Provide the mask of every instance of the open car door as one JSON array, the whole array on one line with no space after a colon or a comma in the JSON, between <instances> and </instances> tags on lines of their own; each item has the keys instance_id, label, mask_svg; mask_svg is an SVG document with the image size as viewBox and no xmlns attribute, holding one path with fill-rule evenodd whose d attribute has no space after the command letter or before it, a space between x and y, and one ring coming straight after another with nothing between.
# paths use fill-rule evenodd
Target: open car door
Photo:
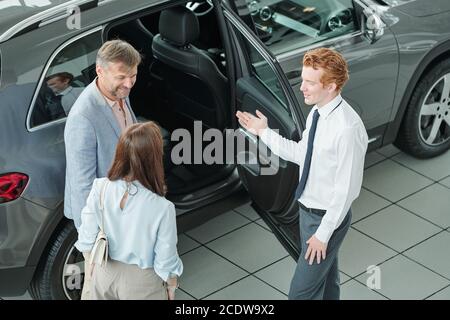
<instances>
[{"instance_id":1,"label":"open car door","mask_svg":"<svg viewBox=\"0 0 450 320\"><path fill-rule=\"evenodd\" d=\"M227 3L221 3L229 35L235 67L235 82L236 109L254 114L257 109L268 118L269 127L279 132L284 137L298 142L305 122L302 117L298 103L286 77L274 56L267 50L255 34L241 20ZM299 252L298 202L294 199L294 194L299 178L299 167L295 164L276 157L258 138L239 126L236 136L245 141L246 148L239 148L236 152L236 159L240 176L252 200L252 205L292 256L297 259Z\"/></svg>"}]
</instances>

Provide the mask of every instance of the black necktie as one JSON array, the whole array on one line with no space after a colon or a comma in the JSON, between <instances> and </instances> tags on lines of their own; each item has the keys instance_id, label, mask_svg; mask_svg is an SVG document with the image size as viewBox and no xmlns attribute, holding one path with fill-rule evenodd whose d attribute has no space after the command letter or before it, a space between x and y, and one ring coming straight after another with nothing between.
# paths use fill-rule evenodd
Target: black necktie
<instances>
[{"instance_id":1,"label":"black necktie","mask_svg":"<svg viewBox=\"0 0 450 320\"><path fill-rule=\"evenodd\" d=\"M313 115L313 118L309 133L308 139L307 150L305 158L304 165L302 172L301 178L295 193L295 199L299 199L305 188L310 169L313 149L313 144L318 120L320 115L317 109L316 109Z\"/></svg>"}]
</instances>

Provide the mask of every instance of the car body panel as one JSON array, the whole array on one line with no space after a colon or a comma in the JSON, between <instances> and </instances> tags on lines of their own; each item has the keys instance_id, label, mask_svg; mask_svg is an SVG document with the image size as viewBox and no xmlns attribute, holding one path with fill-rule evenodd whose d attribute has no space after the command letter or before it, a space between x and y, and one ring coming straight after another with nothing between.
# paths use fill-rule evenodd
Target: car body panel
<instances>
[{"instance_id":1,"label":"car body panel","mask_svg":"<svg viewBox=\"0 0 450 320\"><path fill-rule=\"evenodd\" d=\"M32 5L27 5L18 1L11 1L0 3L0 21L3 21L0 25L0 34L2 34L8 30L16 25L18 21L23 21L33 16L46 10L51 9L60 4L69 1L67 0L65 1L37 2Z\"/></svg>"},{"instance_id":2,"label":"car body panel","mask_svg":"<svg viewBox=\"0 0 450 320\"><path fill-rule=\"evenodd\" d=\"M0 205L0 270L7 268L14 268L27 266L26 265L37 236L52 211L46 208L27 200L20 198L15 201Z\"/></svg>"},{"instance_id":3,"label":"car body panel","mask_svg":"<svg viewBox=\"0 0 450 320\"><path fill-rule=\"evenodd\" d=\"M381 0L391 6L396 7L400 11L408 15L416 17L424 17L436 15L445 12L450 11L450 2L446 0L430 0L426 1L408 0Z\"/></svg>"},{"instance_id":4,"label":"car body panel","mask_svg":"<svg viewBox=\"0 0 450 320\"><path fill-rule=\"evenodd\" d=\"M389 120L393 121L398 113L403 99L408 97L407 91L408 87L414 88L416 82L410 80L415 76L420 77L433 59L441 57L442 51L438 47L443 46L447 49L450 44L450 21L447 16L443 14L434 16L431 20L425 17L414 19L392 9L399 18L400 22L391 27L395 35L399 49L399 78L395 100ZM446 52L444 57L448 57L448 51Z\"/></svg>"},{"instance_id":5,"label":"car body panel","mask_svg":"<svg viewBox=\"0 0 450 320\"><path fill-rule=\"evenodd\" d=\"M88 4L96 2L91 0L51 0L53 5L39 8L35 6L28 7L21 3L21 8L10 7L5 9L1 14L9 18L5 19L0 19L0 43L11 37L3 38L7 35L10 35L11 29L15 30L18 25L26 26L28 31L31 29L40 30L47 25L51 25L55 29L55 22L60 22L64 24L64 29L56 28L55 31L60 30L70 31L85 30L95 25L101 24L105 22L118 17L122 17L142 9L170 2L167 0L128 0L125 7L123 1L115 0L103 0L98 1L98 6L93 7ZM82 15L79 20L71 20L67 19L70 10L77 7L81 11ZM74 22L79 22L79 28L76 23L72 28L68 26ZM46 15L46 10L50 11L51 15ZM37 23L40 28L35 28ZM85 8L89 10L83 10Z\"/></svg>"},{"instance_id":6,"label":"car body panel","mask_svg":"<svg viewBox=\"0 0 450 320\"><path fill-rule=\"evenodd\" d=\"M65 161L60 161L64 156L64 148L63 139L64 123L55 124L44 129L31 133L26 130L26 122L29 106L36 89L36 85L44 67L44 63L52 53L51 49L58 46L71 36L50 37L46 44L42 44L36 39L27 34L22 37L17 37L6 43L1 44L2 56L6 62L16 58L24 64L14 64L15 69L11 69L5 72L17 78L17 84L9 84L12 79L4 79L0 96L3 97L0 110L0 118L7 119L5 123L7 132L15 132L15 139L5 139L0 146L2 155L14 158L15 162L8 161L0 162L0 172L26 172L30 178L29 186L22 195L24 197L49 208L55 208L61 201L64 188L64 182L61 178L65 171ZM27 46L30 51L16 52L14 48ZM23 156L31 153L34 157ZM17 130L17 125L20 125L21 130ZM5 65L5 69L11 67Z\"/></svg>"},{"instance_id":7,"label":"car body panel","mask_svg":"<svg viewBox=\"0 0 450 320\"><path fill-rule=\"evenodd\" d=\"M35 270L35 266L29 266L25 267L11 268L0 269L0 295L3 297L16 297L21 296L25 293L29 286L34 274Z\"/></svg>"}]
</instances>

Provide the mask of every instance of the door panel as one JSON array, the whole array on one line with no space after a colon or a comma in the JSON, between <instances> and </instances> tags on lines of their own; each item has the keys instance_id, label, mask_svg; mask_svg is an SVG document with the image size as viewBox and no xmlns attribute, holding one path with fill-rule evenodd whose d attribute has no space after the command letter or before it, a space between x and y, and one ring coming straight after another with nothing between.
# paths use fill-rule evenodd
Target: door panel
<instances>
[{"instance_id":1,"label":"door panel","mask_svg":"<svg viewBox=\"0 0 450 320\"><path fill-rule=\"evenodd\" d=\"M300 140L299 133L303 132L303 125L305 121L297 101L285 76L281 67L271 53L267 51L263 44L227 5L222 3L233 48L234 58L239 66L236 70L236 109L254 114L257 109L267 117L269 127L278 131L283 137L296 141ZM241 128L238 132L242 135L256 153L258 161L257 165L246 164L238 165L239 174L251 197L253 207L272 230L274 234L294 259L298 258L301 249L298 224L298 202L294 198L294 194L299 178L299 167L295 164L278 158L274 161L274 155L254 136ZM276 166L274 174L262 174L263 167L262 163L268 164L268 158L270 167Z\"/></svg>"},{"instance_id":2,"label":"door panel","mask_svg":"<svg viewBox=\"0 0 450 320\"><path fill-rule=\"evenodd\" d=\"M258 151L259 161L256 169L255 165L245 164L241 166L241 177L244 176L246 186L254 201L258 204L260 208L274 214L283 214L283 210L292 199L292 195L298 181L298 175L299 169L297 165L286 161L280 158L273 164L277 173L273 175L267 175L261 174L261 163L266 163L271 160L271 155L266 152L265 148L258 148L255 144L257 140L252 139L251 135L245 135L246 140L254 146L249 149ZM293 121L287 111L257 79L249 77L242 78L237 81L237 99L238 109L254 114L258 108L268 119L269 128L278 129L281 136L298 141L299 139L298 131Z\"/></svg>"},{"instance_id":3,"label":"door panel","mask_svg":"<svg viewBox=\"0 0 450 320\"><path fill-rule=\"evenodd\" d=\"M268 119L268 124L271 129L277 130L285 138L298 141L303 128L299 120L301 116L299 106L280 67L273 56L264 49L263 45L239 19L234 13L224 14L228 19L229 28L233 36L236 56L245 67L237 73L241 75L236 78L236 109L254 114L256 110L261 111ZM238 169L242 180L256 206L261 211L280 222L286 224L295 220L298 214L293 195L298 182L299 168L296 164L288 162L273 155L263 143L254 136L241 128L239 134L248 142L249 148L244 151L238 153L238 158L243 153L251 159L257 158L258 164L247 163L238 165ZM275 170L266 175L262 172L265 166Z\"/></svg>"}]
</instances>

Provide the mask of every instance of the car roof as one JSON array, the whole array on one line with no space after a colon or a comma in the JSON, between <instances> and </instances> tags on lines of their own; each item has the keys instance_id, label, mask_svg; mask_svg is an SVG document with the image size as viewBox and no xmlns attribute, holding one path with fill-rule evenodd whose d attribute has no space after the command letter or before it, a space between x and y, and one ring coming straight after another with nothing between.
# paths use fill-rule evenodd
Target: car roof
<instances>
[{"instance_id":1,"label":"car roof","mask_svg":"<svg viewBox=\"0 0 450 320\"><path fill-rule=\"evenodd\" d=\"M69 0L46 0L24 1L6 0L4 1L0 1L0 34L2 34L12 27L18 23L27 19L37 14L56 7L62 5L66 6L75 1Z\"/></svg>"},{"instance_id":2,"label":"car roof","mask_svg":"<svg viewBox=\"0 0 450 320\"><path fill-rule=\"evenodd\" d=\"M120 0L33 0L29 1L9 0L2 0L0 3L0 43L5 41L21 33L35 29L42 25L59 19L68 17L71 13L68 9L74 7L82 8L81 11ZM147 6L152 3L161 3L169 0L133 0L134 7L143 6Z\"/></svg>"}]
</instances>

